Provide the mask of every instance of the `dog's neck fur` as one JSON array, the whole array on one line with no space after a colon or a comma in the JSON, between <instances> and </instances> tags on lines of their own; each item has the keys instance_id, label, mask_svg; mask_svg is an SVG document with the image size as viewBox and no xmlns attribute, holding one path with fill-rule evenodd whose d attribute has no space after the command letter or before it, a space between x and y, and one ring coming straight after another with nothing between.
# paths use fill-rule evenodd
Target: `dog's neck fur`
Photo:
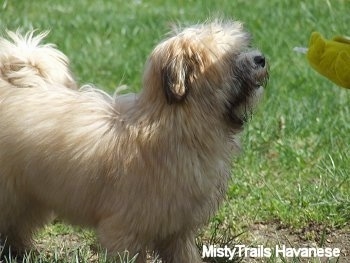
<instances>
[{"instance_id":1,"label":"dog's neck fur","mask_svg":"<svg viewBox=\"0 0 350 263\"><path fill-rule=\"evenodd\" d=\"M127 112L121 115L121 119L126 120L127 127L137 127L138 136L151 143L157 143L157 141L153 142L151 138L156 138L165 137L169 141L169 145L186 147L190 150L212 152L217 148L222 154L214 152L220 156L232 154L233 146L236 150L238 146L237 140L231 139L237 137L240 130L233 130L229 124L223 130L223 123L227 122L218 109L217 118L214 113L202 112L198 113L198 109L192 109L194 103L181 102L170 105L166 105L163 101L159 102L160 98L153 98L153 103L144 103L145 93L141 93L138 99L136 99L133 107ZM210 111L215 107L204 107L202 109ZM189 123L184 121L190 117ZM207 123L213 124L209 128ZM218 140L223 144L217 144ZM212 145L215 140L215 145ZM227 153L224 149L227 148ZM147 100L150 98L145 98Z\"/></svg>"},{"instance_id":2,"label":"dog's neck fur","mask_svg":"<svg viewBox=\"0 0 350 263\"><path fill-rule=\"evenodd\" d=\"M190 214L194 217L193 224L198 225L203 223L211 216L210 211L215 211L218 204L223 198L230 172L230 159L233 152L238 149L238 141L230 129L222 130L216 127L222 127L218 119L208 121L209 116L204 114L191 116L191 122L187 123L183 121L197 111L191 110L190 104L173 105L162 108L163 103L144 104L142 94L131 109L121 114L120 118L123 122L123 126L126 131L118 134L127 134L129 140L134 142L130 148L123 151L130 159L130 163L137 162L137 167L143 164L147 174L152 174L157 180L164 181L165 192L161 189L153 189L161 196L156 200L163 200L164 207L160 207L159 217L166 215L165 221L172 222L168 216L182 211L187 222ZM185 195L191 200L198 200L196 204L176 203L180 195L182 201ZM207 127L206 123L213 123L211 127ZM135 141L138 147L135 153ZM129 170L126 174L132 174ZM173 204L177 206L172 208Z\"/></svg>"}]
</instances>

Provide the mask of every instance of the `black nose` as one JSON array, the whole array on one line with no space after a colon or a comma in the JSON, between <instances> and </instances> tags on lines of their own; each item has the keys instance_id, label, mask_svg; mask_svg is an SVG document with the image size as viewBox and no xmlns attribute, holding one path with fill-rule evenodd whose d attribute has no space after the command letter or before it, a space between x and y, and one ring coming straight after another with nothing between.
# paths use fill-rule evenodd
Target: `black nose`
<instances>
[{"instance_id":1,"label":"black nose","mask_svg":"<svg viewBox=\"0 0 350 263\"><path fill-rule=\"evenodd\" d=\"M256 65L263 67L265 67L265 57L262 55L258 55L254 57L254 61Z\"/></svg>"}]
</instances>

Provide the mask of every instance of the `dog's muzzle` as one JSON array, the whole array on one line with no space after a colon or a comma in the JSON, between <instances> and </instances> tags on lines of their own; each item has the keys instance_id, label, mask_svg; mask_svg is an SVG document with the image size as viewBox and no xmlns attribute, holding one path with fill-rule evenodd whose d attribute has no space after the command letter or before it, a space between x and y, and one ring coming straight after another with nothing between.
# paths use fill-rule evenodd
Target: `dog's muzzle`
<instances>
[{"instance_id":1,"label":"dog's muzzle","mask_svg":"<svg viewBox=\"0 0 350 263\"><path fill-rule=\"evenodd\" d=\"M266 86L267 81L268 77L268 72L266 59L264 55L260 53L257 52L256 54L253 54L252 58L252 62L253 66L252 67L255 72L253 75L255 75L256 83L256 88L258 88L262 86Z\"/></svg>"},{"instance_id":2,"label":"dog's muzzle","mask_svg":"<svg viewBox=\"0 0 350 263\"><path fill-rule=\"evenodd\" d=\"M253 58L253 59L256 65L260 67L264 68L266 64L266 60L264 56L262 55L258 55Z\"/></svg>"},{"instance_id":3,"label":"dog's muzzle","mask_svg":"<svg viewBox=\"0 0 350 263\"><path fill-rule=\"evenodd\" d=\"M253 111L263 92L263 87L266 86L269 75L267 62L265 56L259 51L255 50L240 54L237 59L237 64L238 66L234 72L233 83L235 86L235 92L233 92L228 105L228 116L232 127L239 129L251 118Z\"/></svg>"}]
</instances>

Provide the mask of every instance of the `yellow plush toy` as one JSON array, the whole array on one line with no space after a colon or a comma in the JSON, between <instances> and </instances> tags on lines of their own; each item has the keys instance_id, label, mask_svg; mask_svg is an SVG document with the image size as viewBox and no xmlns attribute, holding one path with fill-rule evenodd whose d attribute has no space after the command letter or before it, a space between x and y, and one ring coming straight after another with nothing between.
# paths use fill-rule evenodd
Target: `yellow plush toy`
<instances>
[{"instance_id":1,"label":"yellow plush toy","mask_svg":"<svg viewBox=\"0 0 350 263\"><path fill-rule=\"evenodd\" d=\"M340 86L345 88L350 89L350 39L343 37L337 36L330 40L324 39L320 33L314 31L310 38L309 46L307 52L307 58L310 64L315 70L335 83Z\"/></svg>"}]
</instances>

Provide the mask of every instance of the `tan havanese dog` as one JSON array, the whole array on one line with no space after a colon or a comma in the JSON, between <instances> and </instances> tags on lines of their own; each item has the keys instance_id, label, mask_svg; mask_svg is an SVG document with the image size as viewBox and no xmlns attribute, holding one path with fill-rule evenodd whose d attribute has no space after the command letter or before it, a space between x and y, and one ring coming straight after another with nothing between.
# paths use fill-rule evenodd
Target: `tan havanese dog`
<instances>
[{"instance_id":1,"label":"tan havanese dog","mask_svg":"<svg viewBox=\"0 0 350 263\"><path fill-rule=\"evenodd\" d=\"M43 45L39 43L45 35L35 36L31 33L24 36L9 32L10 40L0 39L0 230L2 242L6 241L13 250L24 251L31 247L32 234L50 220L52 212L71 223L94 228L103 247L112 255L128 250L131 255L138 254L137 262L146 262L146 251L155 251L163 261L169 263L196 263L202 261L195 244L196 230L208 221L223 200L230 175L230 162L232 154L239 149L237 136L242 130L262 92L268 75L264 57L259 51L251 49L250 37L239 22L225 21L214 21L179 30L156 47L147 61L140 93L112 97L94 88L78 90L68 69L66 57L51 45Z\"/></svg>"}]
</instances>

